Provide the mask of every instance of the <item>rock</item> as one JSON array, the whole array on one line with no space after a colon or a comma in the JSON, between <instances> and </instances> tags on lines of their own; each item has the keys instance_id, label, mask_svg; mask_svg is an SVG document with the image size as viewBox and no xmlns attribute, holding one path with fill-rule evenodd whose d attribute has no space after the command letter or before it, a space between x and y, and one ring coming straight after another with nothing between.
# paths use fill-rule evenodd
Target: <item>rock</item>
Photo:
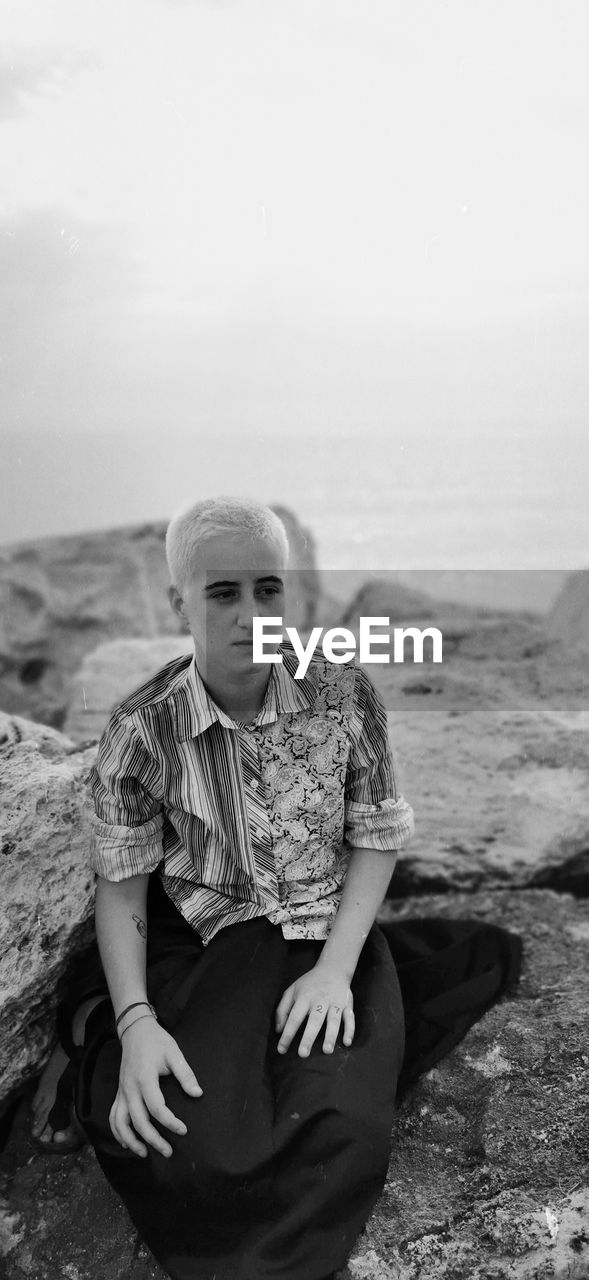
<instances>
[{"instance_id":1,"label":"rock","mask_svg":"<svg viewBox=\"0 0 589 1280\"><path fill-rule=\"evenodd\" d=\"M403 584L392 573L364 583L349 602L343 611L340 620L342 626L357 629L360 616L376 617L383 616L390 617L392 627L407 621L430 619L440 612L440 602L434 600L428 595Z\"/></svg>"},{"instance_id":2,"label":"rock","mask_svg":"<svg viewBox=\"0 0 589 1280\"><path fill-rule=\"evenodd\" d=\"M161 523L43 540L3 549L0 558L0 612L6 620L0 633L0 656L2 667L0 682L0 704L7 710L60 727L65 713L67 683L85 655L100 643L122 636L149 636L178 632L180 624L170 608L166 595L168 576L164 552L165 525Z\"/></svg>"},{"instance_id":3,"label":"rock","mask_svg":"<svg viewBox=\"0 0 589 1280\"><path fill-rule=\"evenodd\" d=\"M545 616L553 604L567 576L567 570L428 569L381 568L377 569L361 568L332 569L322 568L322 585L339 602L349 602L366 582L378 580L392 582L438 602L452 601L457 605L483 610L490 614L505 611L539 617ZM394 544L387 549L383 541L383 564L393 565L398 558ZM358 549L350 555L350 563L358 562Z\"/></svg>"},{"instance_id":4,"label":"rock","mask_svg":"<svg viewBox=\"0 0 589 1280\"><path fill-rule=\"evenodd\" d=\"M524 966L520 985L472 1028L463 1041L407 1092L396 1113L387 1186L340 1280L542 1280L586 1277L589 1273L589 1242L587 1237L589 1132L586 1106L589 1058L585 1030L589 988L586 948L589 937L589 905L548 891L498 892L410 900L387 908L397 916L434 915L478 918L503 923L524 937ZM38 1155L30 1142L25 1108L17 1116L3 1162L10 1181L7 1274L9 1280L52 1280L57 1275L93 1280L162 1280L164 1272L149 1258L89 1149L55 1162Z\"/></svg>"},{"instance_id":5,"label":"rock","mask_svg":"<svg viewBox=\"0 0 589 1280\"><path fill-rule=\"evenodd\" d=\"M417 816L415 839L400 854L389 892L395 896L485 887L551 885L585 895L589 894L589 760L588 717L583 695L589 662L564 662L557 645L542 638L540 628L516 621L474 627L439 664L374 666L368 669L382 693L389 712L390 734L397 762L399 786L412 802Z\"/></svg>"},{"instance_id":6,"label":"rock","mask_svg":"<svg viewBox=\"0 0 589 1280\"><path fill-rule=\"evenodd\" d=\"M87 861L89 808L86 781L94 751L79 751L68 738L52 729L0 713L0 764L2 772L2 806L0 840L0 1057L0 1111L7 1100L38 1072L55 1037L55 1009L59 986L68 965L90 937L89 921L93 902L94 878Z\"/></svg>"},{"instance_id":7,"label":"rock","mask_svg":"<svg viewBox=\"0 0 589 1280\"><path fill-rule=\"evenodd\" d=\"M399 570L397 575L401 581L434 597L483 608L492 613L502 610L508 610L545 615L552 605L566 577L566 571L561 570L433 569Z\"/></svg>"},{"instance_id":8,"label":"rock","mask_svg":"<svg viewBox=\"0 0 589 1280\"><path fill-rule=\"evenodd\" d=\"M115 706L159 669L183 653L194 652L191 637L182 635L143 640L123 639L104 644L86 656L70 684L69 704L63 731L75 741L97 740L100 736L110 712Z\"/></svg>"},{"instance_id":9,"label":"rock","mask_svg":"<svg viewBox=\"0 0 589 1280\"><path fill-rule=\"evenodd\" d=\"M70 679L86 655L102 644L122 637L144 638L181 634L180 621L171 609L167 597L169 578L164 549L166 522L155 523L63 537L56 537L0 548L0 683L0 705L6 711L62 728L67 708L67 690ZM320 587L314 565L314 540L288 508L276 508L284 520L293 549L293 567L300 561L294 581L298 618L312 626L313 608Z\"/></svg>"},{"instance_id":10,"label":"rock","mask_svg":"<svg viewBox=\"0 0 589 1280\"><path fill-rule=\"evenodd\" d=\"M273 504L272 508L282 521L285 527L290 547L290 566L295 572L289 575L289 593L294 597L285 617L287 624L295 626L302 632L310 630L314 624L318 603L321 593L321 582L317 564L317 554L315 540L311 531L302 525L290 509L279 504Z\"/></svg>"},{"instance_id":11,"label":"rock","mask_svg":"<svg viewBox=\"0 0 589 1280\"><path fill-rule=\"evenodd\" d=\"M520 985L472 1027L465 1040L413 1086L398 1110L387 1186L355 1255L373 1260L367 1276L394 1276L396 1280L526 1280L589 1275L589 1237L587 1233L589 1133L586 1100L589 1083L589 1052L586 1033L589 980L586 952L589 935L589 904L549 892L527 891L517 893L502 892L411 900L388 908L396 916L430 915L453 917L467 915L504 924L524 938L524 965ZM363 1274L350 1265L350 1275Z\"/></svg>"},{"instance_id":12,"label":"rock","mask_svg":"<svg viewBox=\"0 0 589 1280\"><path fill-rule=\"evenodd\" d=\"M589 650L589 569L572 572L567 578L546 620L546 629L549 636L568 648L578 648L585 651Z\"/></svg>"},{"instance_id":13,"label":"rock","mask_svg":"<svg viewBox=\"0 0 589 1280\"><path fill-rule=\"evenodd\" d=\"M0 710L0 752L3 760L8 759L11 751L20 744L26 743L38 748L44 758L49 759L63 756L65 750L73 750L72 742L67 743L63 734L46 725L36 723L17 716L11 716Z\"/></svg>"},{"instance_id":14,"label":"rock","mask_svg":"<svg viewBox=\"0 0 589 1280\"><path fill-rule=\"evenodd\" d=\"M336 596L332 593L330 625L347 627L358 637L360 617L388 619L389 643L374 647L376 654L389 655L386 662L394 662L393 630L397 628L408 629L412 627L424 632L435 627L442 635L443 662L458 652L470 658L504 657L507 661L526 646L530 652L544 652L548 646L547 637L539 621L531 617L495 610L491 615L483 608L430 596L404 584L398 576L392 573L365 581L344 607L338 608L336 616L333 606ZM434 650L430 639L423 644L423 663L432 664ZM414 650L412 641L407 639L402 662L409 665L413 660ZM387 622L375 627L375 633L386 638ZM332 587L334 572L323 576L324 585ZM328 610L324 607L320 610L322 622Z\"/></svg>"}]
</instances>

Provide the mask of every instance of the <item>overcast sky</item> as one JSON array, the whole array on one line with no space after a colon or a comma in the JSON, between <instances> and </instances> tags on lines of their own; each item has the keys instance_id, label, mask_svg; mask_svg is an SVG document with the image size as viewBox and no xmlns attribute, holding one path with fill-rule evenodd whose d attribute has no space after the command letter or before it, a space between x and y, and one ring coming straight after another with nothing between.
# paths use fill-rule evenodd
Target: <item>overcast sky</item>
<instances>
[{"instance_id":1,"label":"overcast sky","mask_svg":"<svg viewBox=\"0 0 589 1280\"><path fill-rule=\"evenodd\" d=\"M308 467L314 440L382 433L381 465L404 449L407 467L419 468L426 452L430 475L448 473L454 451L465 484L479 485L488 468L518 471L518 493L531 495L553 477L555 507L574 512L574 532L560 524L554 538L577 545L587 486L589 304L588 11L586 0L462 0L98 0L3 0L1 12L0 156L4 493L0 512L0 540L163 516L178 505L187 468L178 441L191 440L190 466L198 470L201 437L207 436L207 483L235 490L265 468L261 497L288 497L271 491L281 476L278 440L306 439L300 466ZM161 488L146 482L145 455L151 451ZM105 492L106 457L111 476L119 439L119 473Z\"/></svg>"}]
</instances>

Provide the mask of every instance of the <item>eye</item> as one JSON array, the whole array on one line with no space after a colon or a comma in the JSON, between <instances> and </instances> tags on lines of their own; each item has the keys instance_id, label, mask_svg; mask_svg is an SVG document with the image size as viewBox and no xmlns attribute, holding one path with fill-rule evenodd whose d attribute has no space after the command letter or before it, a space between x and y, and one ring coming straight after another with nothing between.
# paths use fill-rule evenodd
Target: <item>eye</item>
<instances>
[{"instance_id":1,"label":"eye","mask_svg":"<svg viewBox=\"0 0 589 1280\"><path fill-rule=\"evenodd\" d=\"M223 602L227 602L235 598L235 591L232 589L226 589L224 590L213 593L209 598Z\"/></svg>"},{"instance_id":2,"label":"eye","mask_svg":"<svg viewBox=\"0 0 589 1280\"><path fill-rule=\"evenodd\" d=\"M271 598L282 593L282 587L276 584L271 584L261 588L258 593L264 598Z\"/></svg>"}]
</instances>

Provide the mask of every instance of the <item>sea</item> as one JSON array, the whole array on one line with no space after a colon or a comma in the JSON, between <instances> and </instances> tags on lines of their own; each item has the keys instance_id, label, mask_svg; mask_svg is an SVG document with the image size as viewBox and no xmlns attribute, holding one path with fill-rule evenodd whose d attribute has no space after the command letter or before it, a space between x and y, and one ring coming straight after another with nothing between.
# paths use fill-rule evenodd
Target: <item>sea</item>
<instances>
[{"instance_id":1,"label":"sea","mask_svg":"<svg viewBox=\"0 0 589 1280\"><path fill-rule=\"evenodd\" d=\"M444 597L508 608L548 609L569 572L589 566L586 446L562 432L543 437L533 430L449 431L445 434L411 430L338 432L336 425L286 434L256 427L216 433L173 429L142 435L119 426L108 431L62 431L49 425L25 436L13 431L3 438L2 492L0 502L0 542L7 543L165 519L198 498L220 493L254 496L290 507L312 534L319 567L343 572L346 585L389 570L414 586Z\"/></svg>"}]
</instances>

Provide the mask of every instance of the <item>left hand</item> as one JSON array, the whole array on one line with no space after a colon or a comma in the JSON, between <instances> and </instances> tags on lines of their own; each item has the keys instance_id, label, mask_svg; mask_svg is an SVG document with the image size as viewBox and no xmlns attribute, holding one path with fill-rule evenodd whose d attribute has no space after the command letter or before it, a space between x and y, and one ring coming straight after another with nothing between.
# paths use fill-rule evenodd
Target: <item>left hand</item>
<instances>
[{"instance_id":1,"label":"left hand","mask_svg":"<svg viewBox=\"0 0 589 1280\"><path fill-rule=\"evenodd\" d=\"M307 1024L298 1049L299 1056L307 1057L322 1027L326 1023L322 1052L333 1053L342 1022L344 1031L343 1042L348 1048L353 1042L355 1028L352 992L344 976L338 971L332 970L318 962L314 968L304 974L286 989L277 1007L276 1014L276 1032L281 1033L277 1048L279 1053L286 1053L294 1037L306 1018Z\"/></svg>"}]
</instances>

